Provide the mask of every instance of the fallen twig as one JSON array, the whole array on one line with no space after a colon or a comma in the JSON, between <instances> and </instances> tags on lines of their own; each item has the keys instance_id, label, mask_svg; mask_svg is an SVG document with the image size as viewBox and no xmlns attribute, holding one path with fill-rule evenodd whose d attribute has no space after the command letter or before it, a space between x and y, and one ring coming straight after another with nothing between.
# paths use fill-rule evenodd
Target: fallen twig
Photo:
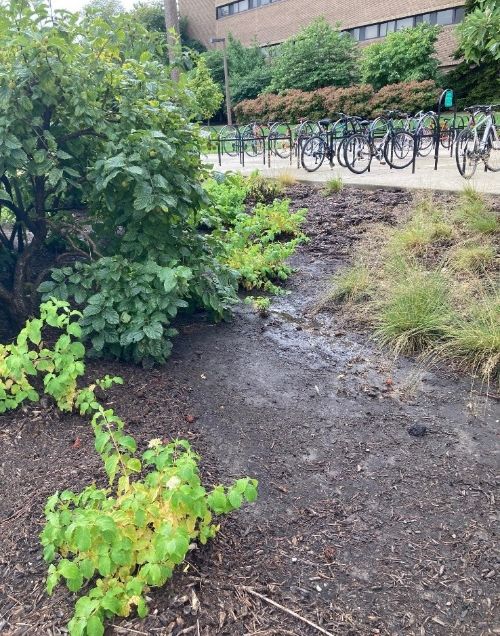
<instances>
[{"instance_id":1,"label":"fallen twig","mask_svg":"<svg viewBox=\"0 0 500 636\"><path fill-rule=\"evenodd\" d=\"M297 613L270 599L249 587L241 586L241 589L254 596L270 604L283 611L306 624L327 636L335 636L330 632L326 631L325 629L303 617L298 614Z\"/></svg>"}]
</instances>

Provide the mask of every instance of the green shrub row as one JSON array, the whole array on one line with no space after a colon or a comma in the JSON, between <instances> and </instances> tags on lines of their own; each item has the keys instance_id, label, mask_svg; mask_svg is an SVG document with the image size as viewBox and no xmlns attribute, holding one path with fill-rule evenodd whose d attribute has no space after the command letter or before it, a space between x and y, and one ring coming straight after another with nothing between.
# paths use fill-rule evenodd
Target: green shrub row
<instances>
[{"instance_id":1,"label":"green shrub row","mask_svg":"<svg viewBox=\"0 0 500 636\"><path fill-rule=\"evenodd\" d=\"M316 120L326 115L342 112L354 115L374 117L389 109L399 109L409 112L430 109L435 106L441 90L433 80L407 82L388 85L377 91L367 84L356 85L346 88L327 87L307 92L299 90L291 90L278 94L263 94L255 99L243 101L234 108L239 122L244 123L251 121L284 121L296 122L301 118Z\"/></svg>"}]
</instances>

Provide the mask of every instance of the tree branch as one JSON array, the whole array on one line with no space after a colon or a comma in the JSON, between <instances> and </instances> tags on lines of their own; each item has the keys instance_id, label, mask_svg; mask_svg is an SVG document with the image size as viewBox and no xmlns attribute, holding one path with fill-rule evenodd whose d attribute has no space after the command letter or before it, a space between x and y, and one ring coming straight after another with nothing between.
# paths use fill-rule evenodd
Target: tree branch
<instances>
[{"instance_id":1,"label":"tree branch","mask_svg":"<svg viewBox=\"0 0 500 636\"><path fill-rule=\"evenodd\" d=\"M69 140L79 138L83 136L94 136L102 139L106 139L106 136L102 134L97 132L92 128L85 128L68 134L63 136L59 139L59 143L64 143Z\"/></svg>"}]
</instances>

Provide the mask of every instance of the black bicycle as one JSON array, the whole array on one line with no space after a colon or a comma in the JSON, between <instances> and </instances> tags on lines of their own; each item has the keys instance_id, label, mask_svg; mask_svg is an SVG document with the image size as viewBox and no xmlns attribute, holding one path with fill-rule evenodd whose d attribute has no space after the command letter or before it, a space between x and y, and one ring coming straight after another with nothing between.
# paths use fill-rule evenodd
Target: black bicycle
<instances>
[{"instance_id":1,"label":"black bicycle","mask_svg":"<svg viewBox=\"0 0 500 636\"><path fill-rule=\"evenodd\" d=\"M311 137L302 145L301 158L301 163L304 169L309 172L313 172L319 169L326 158L331 166L333 166L336 158L340 165L344 165L342 158L339 156L344 140L357 131L364 122L359 117L350 117L340 112L341 117L337 120L327 118L323 119L318 122L319 132Z\"/></svg>"}]
</instances>

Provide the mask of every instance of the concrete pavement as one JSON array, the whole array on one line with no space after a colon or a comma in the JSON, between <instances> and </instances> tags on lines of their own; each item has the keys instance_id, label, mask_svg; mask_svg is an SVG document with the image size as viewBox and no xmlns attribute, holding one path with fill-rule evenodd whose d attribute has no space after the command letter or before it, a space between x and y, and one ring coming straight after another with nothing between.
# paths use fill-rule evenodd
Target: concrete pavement
<instances>
[{"instance_id":1,"label":"concrete pavement","mask_svg":"<svg viewBox=\"0 0 500 636\"><path fill-rule=\"evenodd\" d=\"M237 171L248 174L257 169L270 178L285 173L293 174L297 180L321 185L334 177L341 177L345 186L365 187L369 189L378 188L401 188L421 190L461 191L467 183L482 193L500 195L500 172L484 172L484 164L479 164L473 178L467 181L459 174L454 157L450 157L446 151L442 151L439 158L438 169L434 171L434 157L417 157L415 174L412 174L411 166L403 170L390 169L387 165L382 165L376 160L372 160L371 171L360 175L354 174L346 168L336 165L331 169L327 161L314 173L307 172L302 167L298 168L295 156L292 162L275 156L271 156L271 167L263 164L262 157L256 158L245 157L245 166L241 166L238 159L224 155L222 159L222 165L219 169L217 155L206 156L207 161L214 164L214 169L224 171Z\"/></svg>"}]
</instances>

